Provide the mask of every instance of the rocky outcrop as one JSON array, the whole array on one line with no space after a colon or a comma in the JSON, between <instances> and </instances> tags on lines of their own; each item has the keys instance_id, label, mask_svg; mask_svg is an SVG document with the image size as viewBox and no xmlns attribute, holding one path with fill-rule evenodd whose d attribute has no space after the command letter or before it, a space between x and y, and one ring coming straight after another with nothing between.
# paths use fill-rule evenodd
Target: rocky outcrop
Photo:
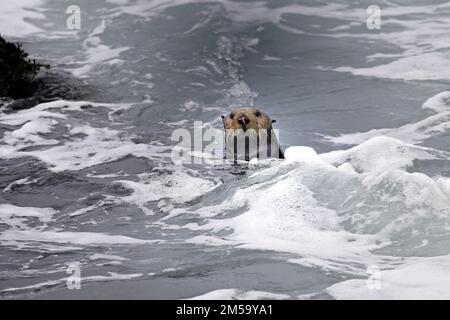
<instances>
[{"instance_id":1,"label":"rocky outcrop","mask_svg":"<svg viewBox=\"0 0 450 320\"><path fill-rule=\"evenodd\" d=\"M21 44L9 42L0 36L0 97L7 97L16 99L32 97L39 86L41 80L36 78L36 77L41 69L48 69L49 66L37 62L33 59L28 58L28 54L23 50Z\"/></svg>"},{"instance_id":2,"label":"rocky outcrop","mask_svg":"<svg viewBox=\"0 0 450 320\"><path fill-rule=\"evenodd\" d=\"M20 43L9 42L0 36L0 109L4 112L9 112L17 110L30 108L40 103L58 99L75 100L81 97L81 88L86 87L80 80L76 79L65 73L59 72L54 70L50 71L50 66L38 62L34 59L29 58L29 55L23 49ZM86 88L84 88L82 93L86 93Z\"/></svg>"}]
</instances>

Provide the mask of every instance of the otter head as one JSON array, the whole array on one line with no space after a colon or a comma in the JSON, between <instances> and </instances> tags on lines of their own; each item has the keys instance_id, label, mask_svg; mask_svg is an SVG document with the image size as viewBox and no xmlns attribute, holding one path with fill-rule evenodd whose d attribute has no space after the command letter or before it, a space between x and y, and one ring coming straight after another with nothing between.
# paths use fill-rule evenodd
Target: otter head
<instances>
[{"instance_id":1,"label":"otter head","mask_svg":"<svg viewBox=\"0 0 450 320\"><path fill-rule=\"evenodd\" d=\"M252 158L264 158L268 157L281 158L285 157L279 146L278 140L272 128L272 123L277 122L271 119L267 114L256 108L239 108L233 110L227 115L222 117L224 127L226 131L225 142L226 158L233 158L235 162L243 157L247 161Z\"/></svg>"},{"instance_id":2,"label":"otter head","mask_svg":"<svg viewBox=\"0 0 450 320\"><path fill-rule=\"evenodd\" d=\"M270 119L268 115L256 108L239 108L233 110L226 116L222 115L223 123L226 130L230 129L237 130L241 129L245 132L249 129L253 129L258 132L259 129L271 129L272 125L275 121Z\"/></svg>"}]
</instances>

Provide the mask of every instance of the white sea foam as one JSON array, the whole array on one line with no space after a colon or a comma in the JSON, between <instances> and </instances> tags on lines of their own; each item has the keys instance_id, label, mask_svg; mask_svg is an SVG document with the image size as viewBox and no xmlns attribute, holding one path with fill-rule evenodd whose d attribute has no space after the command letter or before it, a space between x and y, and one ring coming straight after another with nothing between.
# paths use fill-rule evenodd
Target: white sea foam
<instances>
[{"instance_id":1,"label":"white sea foam","mask_svg":"<svg viewBox=\"0 0 450 320\"><path fill-rule=\"evenodd\" d=\"M111 65L116 64L120 64L124 61L120 58L120 54L130 49L127 47L121 47L113 48L102 43L101 36L105 31L108 23L106 20L102 20L98 26L94 28L83 43L84 53L87 58L83 61L78 61L77 64L81 64L83 66L76 68L72 68L66 69L77 77L88 77L99 65L106 64Z\"/></svg>"},{"instance_id":2,"label":"white sea foam","mask_svg":"<svg viewBox=\"0 0 450 320\"><path fill-rule=\"evenodd\" d=\"M36 247L34 243L40 243L43 245L36 245L42 249L50 251L59 251L48 246L50 243L55 244L91 245L106 244L152 244L160 240L146 240L134 238L126 236L91 232L76 232L60 230L49 230L48 225L52 220L57 211L51 208L20 207L8 204L0 204L0 222L8 225L8 229L0 233L0 241L2 245L13 246L19 248L27 248ZM31 224L33 219L38 219L40 224ZM67 247L66 250L77 250L77 247Z\"/></svg>"},{"instance_id":3,"label":"white sea foam","mask_svg":"<svg viewBox=\"0 0 450 320\"><path fill-rule=\"evenodd\" d=\"M369 61L376 61L381 60L380 64L369 67L360 67L344 66L333 69L340 72L349 72L355 75L406 80L432 80L449 79L450 71L447 63L450 53L450 45L447 40L447 31L450 26L450 21L447 13L450 7L448 3L441 4L428 4L424 6L382 6L382 24L395 25L396 29L386 29L384 26L378 34L365 33L339 33L345 29L350 30L352 26L348 24L340 25L341 29L334 28L329 36L334 37L352 37L386 41L395 46L398 46L404 51L398 54L386 53L375 53L365 58ZM391 58L390 62L383 61L384 58Z\"/></svg>"},{"instance_id":4,"label":"white sea foam","mask_svg":"<svg viewBox=\"0 0 450 320\"><path fill-rule=\"evenodd\" d=\"M384 172L397 169L404 168L411 165L414 159L436 159L432 149L424 148L409 144L403 142L394 138L381 136L377 136L366 141L350 149L334 151L320 155L321 159L333 164L340 166L346 163L357 169L360 172Z\"/></svg>"},{"instance_id":5,"label":"white sea foam","mask_svg":"<svg viewBox=\"0 0 450 320\"><path fill-rule=\"evenodd\" d=\"M49 133L53 125L57 123L55 120L47 119L40 119L40 121L32 121L24 123L19 129L7 132L5 134L2 140L8 144L13 146L19 149L29 146L36 145L53 145L58 144L58 140L54 139L48 139L42 138L40 134Z\"/></svg>"},{"instance_id":6,"label":"white sea foam","mask_svg":"<svg viewBox=\"0 0 450 320\"><path fill-rule=\"evenodd\" d=\"M114 129L95 127L83 122L76 122L72 124L75 120L68 117L68 112L75 111L82 111L81 107L87 105L115 110L129 108L129 105L97 104L85 101L78 101L74 102L62 100L40 104L31 109L22 111L12 114L0 114L0 123L16 126L20 126L20 128L6 132L1 140L4 144L0 156L4 158L14 158L28 156L34 157L48 164L51 171L77 170L119 159L127 155L134 155L138 157L157 158L169 156L169 147L135 143L131 141L132 136L124 136L123 132ZM70 139L63 143L55 140L42 138L42 134L49 133L59 124L65 124L68 132L64 135ZM44 148L31 151L23 151L22 147L39 146Z\"/></svg>"},{"instance_id":7,"label":"white sea foam","mask_svg":"<svg viewBox=\"0 0 450 320\"><path fill-rule=\"evenodd\" d=\"M130 196L123 197L122 201L130 202L139 206L148 213L152 213L145 209L144 205L149 202L164 199L171 199L171 203L180 203L189 201L212 190L220 184L218 181L212 181L198 177L193 176L183 171L178 170L168 174L150 173L138 174L139 182L124 180L117 180L117 182L134 191ZM170 205L165 202L164 206Z\"/></svg>"},{"instance_id":8,"label":"white sea foam","mask_svg":"<svg viewBox=\"0 0 450 320\"><path fill-rule=\"evenodd\" d=\"M3 245L8 245L9 242L46 242L66 244L85 245L112 244L149 244L159 242L158 240L145 240L119 235L114 235L91 232L52 231L43 231L34 229L24 230L11 229L5 231L0 234L0 239Z\"/></svg>"},{"instance_id":9,"label":"white sea foam","mask_svg":"<svg viewBox=\"0 0 450 320\"><path fill-rule=\"evenodd\" d=\"M424 221L437 230L445 231L445 221L450 213L450 194L446 183L440 178L432 178L422 173L410 173L405 170L411 166L414 159L434 159L440 157L432 150L404 143L393 138L377 137L350 149L318 155L313 149L306 147L291 147L286 150L284 162L254 173L240 189L219 204L198 209L192 212L204 217L208 222L201 225L189 224L184 227L196 231L201 230L208 235L193 237L191 242L209 245L236 245L246 248L287 252L300 256L289 261L311 267L315 267L347 273L364 274L368 264L375 263L388 266L392 263L398 263L398 259L391 256L373 254L374 250L388 247L394 241L399 245L409 246L425 236L426 230L421 230ZM223 218L229 212L241 212L230 218ZM228 231L226 236L222 235L224 231Z\"/></svg>"},{"instance_id":10,"label":"white sea foam","mask_svg":"<svg viewBox=\"0 0 450 320\"><path fill-rule=\"evenodd\" d=\"M64 144L42 150L30 151L22 151L11 154L10 157L15 157L32 156L48 164L50 170L54 171L73 170L78 170L96 165L113 161L121 158L127 155L135 155L149 158L158 157L159 152L164 151L166 148L143 144L135 144L128 140L120 140L120 131L106 128L96 128L86 125L73 128L69 131L69 135L83 135L83 138L77 138Z\"/></svg>"},{"instance_id":11,"label":"white sea foam","mask_svg":"<svg viewBox=\"0 0 450 320\"><path fill-rule=\"evenodd\" d=\"M434 110L436 113L450 111L450 91L445 91L440 93L439 93L430 98L426 100L422 106L423 109L427 109Z\"/></svg>"},{"instance_id":12,"label":"white sea foam","mask_svg":"<svg viewBox=\"0 0 450 320\"><path fill-rule=\"evenodd\" d=\"M210 219L209 223L198 228L205 230L211 229L217 232L223 230L230 229L234 232L225 238L243 247L294 253L307 256L324 258L328 260L347 260L348 269L352 269L352 263L361 262L362 255L370 250L376 248L375 238L370 235L354 235L341 229L338 224L339 218L334 210L326 208L315 199L313 192L302 183L304 173L314 176L321 172L328 175L333 170L331 165L322 161L317 155L300 152L299 156L304 163L289 170L287 164L282 165L278 168L271 168L254 174L251 179L258 182L239 190L230 198L223 203L213 207L201 208L197 213L207 216L211 216L228 210L245 210L240 215L227 219ZM329 263L329 268L335 268L334 263ZM284 171L281 175L277 170Z\"/></svg>"},{"instance_id":13,"label":"white sea foam","mask_svg":"<svg viewBox=\"0 0 450 320\"><path fill-rule=\"evenodd\" d=\"M51 220L52 216L57 212L51 208L46 208L24 207L16 206L9 204L0 204L0 221L14 228L26 228L26 223L32 218L36 218L42 223L40 224L45 224Z\"/></svg>"},{"instance_id":14,"label":"white sea foam","mask_svg":"<svg viewBox=\"0 0 450 320\"><path fill-rule=\"evenodd\" d=\"M45 15L37 10L32 10L44 4L42 0L15 0L13 1L3 1L0 7L0 29L2 33L8 36L23 37L35 33L41 32L43 31L29 20L41 20L45 19Z\"/></svg>"},{"instance_id":15,"label":"white sea foam","mask_svg":"<svg viewBox=\"0 0 450 320\"><path fill-rule=\"evenodd\" d=\"M70 217L74 217L90 213L92 211L98 208L101 208L106 205L119 204L121 200L117 198L112 196L106 195L104 195L104 199L100 200L93 204L79 209L69 214Z\"/></svg>"},{"instance_id":16,"label":"white sea foam","mask_svg":"<svg viewBox=\"0 0 450 320\"><path fill-rule=\"evenodd\" d=\"M194 2L199 3L218 2L229 14L229 18L238 23L272 23L284 31L297 34L305 34L337 38L360 38L369 40L386 41L401 48L403 52L399 54L393 54L373 53L367 57L368 62L389 56L394 60L386 63L382 60L380 64L370 67L341 66L333 70L341 72L350 72L357 75L409 80L428 80L449 79L450 70L447 66L450 46L447 40L450 21L446 14L450 7L448 3L438 4L393 6L388 4L382 5L382 25L394 25L398 28L383 28L375 34L369 30L365 33L361 33L361 24L365 23L367 16L366 9L342 4L330 4L315 6L310 6L299 4L291 4L272 8L267 2L240 2L224 0L215 1L205 0L142 1L131 2L118 7L116 14L121 14L125 13L145 17L156 15L169 8L183 5ZM343 21L340 25L330 28L327 33L305 31L287 24L285 17L294 14L303 15ZM357 32L351 32L353 28L357 28Z\"/></svg>"},{"instance_id":17,"label":"white sea foam","mask_svg":"<svg viewBox=\"0 0 450 320\"><path fill-rule=\"evenodd\" d=\"M98 254L94 254L88 257L90 258L88 259L93 260L97 260L102 259L107 260L124 261L129 260L129 259L114 255Z\"/></svg>"},{"instance_id":18,"label":"white sea foam","mask_svg":"<svg viewBox=\"0 0 450 320\"><path fill-rule=\"evenodd\" d=\"M61 119L67 119L67 111L82 111L81 107L88 105L99 107L104 107L112 110L127 109L132 105L128 104L96 103L88 101L78 101L56 100L51 102L43 103L37 105L32 108L13 113L5 114L7 113L0 113L0 122L5 124L14 126L17 125L22 125L29 121L33 121L42 118L52 118L56 120Z\"/></svg>"},{"instance_id":19,"label":"white sea foam","mask_svg":"<svg viewBox=\"0 0 450 320\"><path fill-rule=\"evenodd\" d=\"M408 258L406 263L394 269L385 270L381 270L380 277L376 279L354 279L340 282L326 289L325 292L329 294L336 299L381 299L385 300L396 299L450 299L450 255L445 256L413 258ZM376 290L370 281L374 280L379 281L380 288Z\"/></svg>"},{"instance_id":20,"label":"white sea foam","mask_svg":"<svg viewBox=\"0 0 450 320\"><path fill-rule=\"evenodd\" d=\"M369 67L342 66L333 69L340 72L350 72L357 75L409 80L430 80L449 79L450 70L447 66L450 46L447 40L447 32L450 23L446 14L450 7L448 3L438 4L393 6L385 3L382 8L383 25L396 25L396 28L382 28L381 32L360 32L361 24L366 21L366 8L358 8L343 4L330 4L315 6L296 4L274 7L265 2L239 2L227 0L178 0L166 1L158 0L148 1L140 0L131 2L126 0L110 0L109 3L114 6L107 15L102 17L100 24L92 30L83 44L86 59L76 67L68 70L83 78L95 70L99 64L122 64L121 54L129 49L128 47L112 47L103 43L100 38L111 19L121 14L129 14L146 18L159 14L170 8L195 3L209 3L214 2L221 5L229 14L229 18L238 23L272 23L287 32L337 38L351 37L388 42L401 48L403 52L397 54L377 52L367 56L367 61L377 61L381 58L392 57L391 61L387 63L383 60L377 65ZM26 19L44 19L45 15L35 10L27 10L42 5L41 0L26 1L20 0L1 7L0 12L4 18L2 28L4 32L19 36L42 31ZM294 14L310 16L343 21L340 25L329 29L327 33L321 32L310 32L293 27L287 23L285 17ZM254 50L255 42L250 42L249 49ZM358 28L358 32L351 32L354 27Z\"/></svg>"},{"instance_id":21,"label":"white sea foam","mask_svg":"<svg viewBox=\"0 0 450 320\"><path fill-rule=\"evenodd\" d=\"M348 66L335 68L334 71L345 72L349 72L355 75L362 76L367 76L383 78L410 80L432 80L449 79L450 67L445 62L450 59L450 53L434 52L430 52L411 56L403 57L386 64L383 64L372 67L363 67L357 68Z\"/></svg>"},{"instance_id":22,"label":"white sea foam","mask_svg":"<svg viewBox=\"0 0 450 320\"><path fill-rule=\"evenodd\" d=\"M22 185L26 185L35 183L39 180L38 179L34 179L30 180L28 176L27 178L19 179L8 184L3 190L3 192L7 192L11 191L14 187Z\"/></svg>"},{"instance_id":23,"label":"white sea foam","mask_svg":"<svg viewBox=\"0 0 450 320\"><path fill-rule=\"evenodd\" d=\"M393 128L373 129L369 131L345 134L342 134L336 137L329 136L325 136L325 139L337 144L359 144L371 138L378 136L387 136L396 138L408 143L419 143L427 139L447 132L450 128L450 91L446 91L439 93L425 101L422 107L425 110L431 110L436 113L418 122L408 123L398 128Z\"/></svg>"},{"instance_id":24,"label":"white sea foam","mask_svg":"<svg viewBox=\"0 0 450 320\"><path fill-rule=\"evenodd\" d=\"M130 140L134 137L122 131L105 127L94 127L73 117L69 117L70 112L82 111L82 107L86 105L113 110L128 108L130 105L96 104L84 101L73 102L61 100L38 105L32 109L22 111L12 114L5 114L0 116L0 123L19 127L6 132L1 140L5 145L0 156L7 159L28 156L34 157L47 164L49 169L57 172L67 170L78 170L117 160L129 155L153 159L169 161L169 147L162 145L135 143ZM139 181L123 180L123 176L114 182L133 190L132 195L121 197L111 197L75 211L68 215L72 217L83 215L103 206L107 203L117 204L123 202L131 203L138 206L147 214L154 213L144 205L152 201L166 200L159 203L160 210L169 211L174 204L190 201L194 198L210 191L220 183L217 179L205 179L198 176L192 171L188 173L178 168L174 168L173 172L160 174L156 171L138 175ZM68 129L64 135L65 139L53 145L46 139L42 138L42 134L51 134L57 126L64 126ZM24 151L22 147L42 147ZM117 177L113 175L108 177Z\"/></svg>"}]
</instances>

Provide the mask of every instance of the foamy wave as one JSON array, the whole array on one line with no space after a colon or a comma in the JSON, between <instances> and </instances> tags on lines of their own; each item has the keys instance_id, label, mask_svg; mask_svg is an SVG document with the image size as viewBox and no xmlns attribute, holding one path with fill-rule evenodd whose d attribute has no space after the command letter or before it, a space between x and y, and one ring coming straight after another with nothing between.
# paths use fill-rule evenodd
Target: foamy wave
<instances>
[{"instance_id":1,"label":"foamy wave","mask_svg":"<svg viewBox=\"0 0 450 320\"><path fill-rule=\"evenodd\" d=\"M368 76L382 78L409 80L432 80L449 79L450 67L445 62L449 60L450 56L450 53L434 52L426 53L403 57L389 63L371 67L361 68L349 67L349 66L332 69L339 72L348 72L358 76Z\"/></svg>"},{"instance_id":2,"label":"foamy wave","mask_svg":"<svg viewBox=\"0 0 450 320\"><path fill-rule=\"evenodd\" d=\"M390 54L376 53L367 57L367 61L375 61L390 58L391 62L379 64L371 67L358 67L346 66L335 68L334 71L349 72L355 75L406 80L432 80L449 79L450 70L447 63L450 53L450 46L447 40L447 31L450 26L448 17L449 3L435 5L431 4L424 6L381 6L382 24L380 32L375 34L367 33L362 34L354 33L342 33L336 32L330 36L335 37L354 37L385 41L401 48L403 52L399 54ZM345 24L340 27L347 27L348 31L353 27L349 24ZM385 27L383 25L394 25L396 29Z\"/></svg>"},{"instance_id":3,"label":"foamy wave","mask_svg":"<svg viewBox=\"0 0 450 320\"><path fill-rule=\"evenodd\" d=\"M397 169L405 168L412 165L414 159L435 159L439 158L439 152L432 149L421 147L406 143L394 138L382 136L377 136L347 150L342 150L334 151L320 155L320 158L337 166L341 166L345 164L347 169L352 168L359 172L384 172Z\"/></svg>"},{"instance_id":4,"label":"foamy wave","mask_svg":"<svg viewBox=\"0 0 450 320\"><path fill-rule=\"evenodd\" d=\"M138 174L139 182L124 180L118 180L114 183L119 183L128 188L132 189L133 193L129 196L124 197L120 200L137 205L148 214L153 213L144 206L149 202L162 200L158 204L160 210L169 211L173 208L173 205L189 201L199 196L211 191L221 183L218 181L213 181L193 176L183 171L176 171L166 174L161 174L157 172L149 174Z\"/></svg>"},{"instance_id":5,"label":"foamy wave","mask_svg":"<svg viewBox=\"0 0 450 320\"><path fill-rule=\"evenodd\" d=\"M130 105L99 104L83 101L75 102L61 100L42 104L33 108L12 114L1 114L0 122L12 126L20 126L20 128L7 131L0 141L4 144L0 156L4 158L15 158L29 156L36 158L48 164L50 170L57 172L67 170L78 170L116 160L128 155L134 155L138 157L154 158L169 157L169 151L168 147L131 142L132 135L127 137L125 132L103 127L94 127L85 122L75 122L76 119L68 117L69 112L84 112L83 107L98 108L105 108L111 110L127 109ZM42 138L43 134L52 134L57 128L65 130L64 140L48 139ZM23 148L32 147L40 147L30 151ZM54 136L60 138L62 133L55 133Z\"/></svg>"},{"instance_id":6,"label":"foamy wave","mask_svg":"<svg viewBox=\"0 0 450 320\"><path fill-rule=\"evenodd\" d=\"M51 220L52 216L57 212L51 208L45 208L23 207L16 206L9 204L0 204L0 219L1 223L7 224L9 226L15 228L25 228L27 223L33 218L37 218L41 224L45 224Z\"/></svg>"},{"instance_id":7,"label":"foamy wave","mask_svg":"<svg viewBox=\"0 0 450 320\"><path fill-rule=\"evenodd\" d=\"M337 144L359 144L371 138L378 136L387 136L399 139L405 142L414 144L422 142L427 139L436 136L446 133L450 128L450 91L444 91L430 98L423 104L422 108L425 109L432 110L436 113L420 121L406 124L398 128L391 128L375 129L365 132L360 132L340 135L336 137L328 136L324 136L326 140L330 141Z\"/></svg>"},{"instance_id":8,"label":"foamy wave","mask_svg":"<svg viewBox=\"0 0 450 320\"><path fill-rule=\"evenodd\" d=\"M127 47L123 47L113 48L102 43L100 36L103 34L106 28L107 20L102 20L100 24L91 32L83 43L84 53L86 56L86 60L76 63L83 65L80 67L67 69L73 74L78 77L86 77L102 64L106 64L111 65L124 63L120 58L120 54L130 49Z\"/></svg>"},{"instance_id":9,"label":"foamy wave","mask_svg":"<svg viewBox=\"0 0 450 320\"><path fill-rule=\"evenodd\" d=\"M192 211L209 221L201 226L190 224L186 227L192 230L202 230L205 234L192 238L191 242L215 245L232 244L247 248L293 253L301 257L289 259L294 263L342 272L364 274L367 264L375 262L382 265L389 265L398 259L392 256L373 254L380 249L388 253L390 246L404 246L404 251L423 252L417 245L425 235L424 221L438 233L445 232L444 223L450 214L450 194L442 178L432 178L422 173L406 171L415 159L433 159L437 157L431 150L406 144L393 138L377 137L351 149L318 155L313 149L305 147L293 147L286 150L284 162L253 174L239 190L219 204ZM225 218L230 213L241 213ZM226 230L232 233L222 236Z\"/></svg>"},{"instance_id":10,"label":"foamy wave","mask_svg":"<svg viewBox=\"0 0 450 320\"><path fill-rule=\"evenodd\" d=\"M0 29L4 35L18 37L23 37L35 33L42 32L43 30L39 28L34 24L30 22L30 20L45 19L45 15L39 11L33 10L43 4L43 0L17 0L13 1L3 1L0 7Z\"/></svg>"}]
</instances>

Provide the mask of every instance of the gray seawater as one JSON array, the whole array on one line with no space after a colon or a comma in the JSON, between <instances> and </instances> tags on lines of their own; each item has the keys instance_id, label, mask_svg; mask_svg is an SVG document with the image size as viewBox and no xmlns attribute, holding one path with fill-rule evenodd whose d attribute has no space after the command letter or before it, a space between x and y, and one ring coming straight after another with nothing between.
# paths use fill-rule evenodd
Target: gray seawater
<instances>
[{"instance_id":1,"label":"gray seawater","mask_svg":"<svg viewBox=\"0 0 450 320\"><path fill-rule=\"evenodd\" d=\"M450 265L450 141L449 43L450 5L445 1L237 1L137 0L77 1L81 11L81 30L66 29L66 9L73 1L33 0L0 6L0 31L11 40L20 40L31 55L52 65L54 71L83 82L83 101L56 101L27 110L0 115L0 297L4 299L29 298L98 299L271 298L292 299L449 297ZM192 130L194 121L202 121L206 127L222 128L220 116L235 107L259 106L276 120L281 142L288 149L286 161L262 161L248 168L243 175L233 175L231 166L212 163L177 165L172 162L172 131L181 128ZM366 8L373 3L381 8L381 29L369 29L366 24ZM75 265L80 269L81 289L67 288L68 268ZM373 268L381 270L381 290L371 288L367 281Z\"/></svg>"}]
</instances>

